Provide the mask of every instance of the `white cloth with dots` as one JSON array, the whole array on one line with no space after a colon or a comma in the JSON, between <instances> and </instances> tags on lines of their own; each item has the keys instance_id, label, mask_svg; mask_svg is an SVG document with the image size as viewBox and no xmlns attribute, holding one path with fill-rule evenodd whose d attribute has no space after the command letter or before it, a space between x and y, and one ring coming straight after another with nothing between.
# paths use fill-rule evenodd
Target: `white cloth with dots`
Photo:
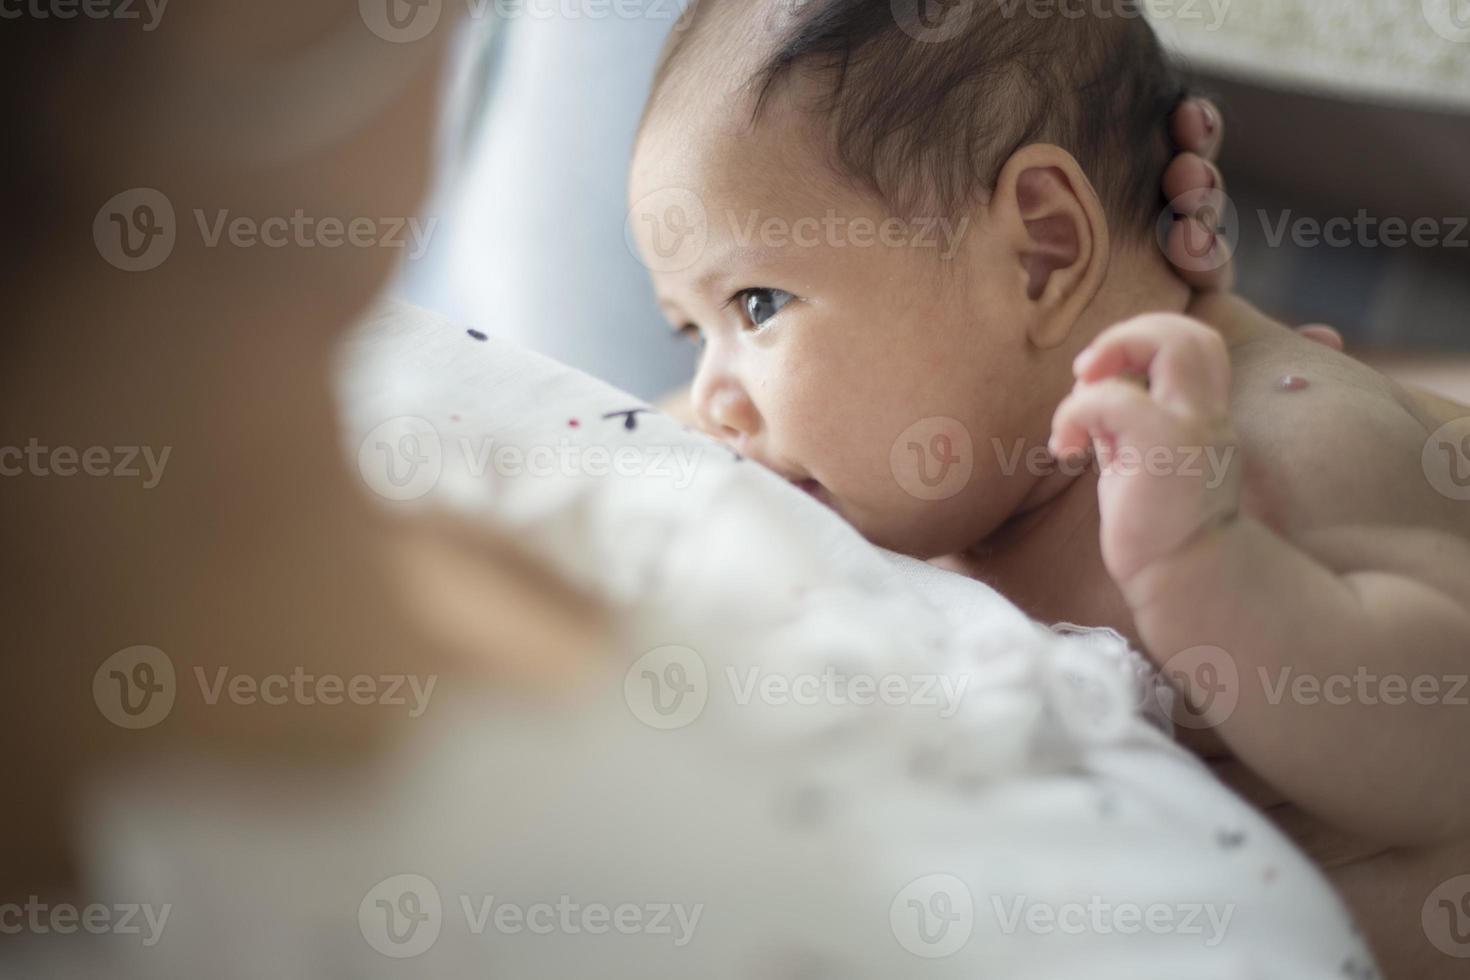
<instances>
[{"instance_id":1,"label":"white cloth with dots","mask_svg":"<svg viewBox=\"0 0 1470 980\"><path fill-rule=\"evenodd\" d=\"M399 751L390 770L370 782L285 781L268 773L213 770L125 774L98 786L91 808L89 878L99 899L172 906L163 939L146 949L136 936L77 936L69 943L21 942L0 950L0 972L52 976L331 977L666 978L847 980L904 977L1126 980L1366 980L1377 972L1341 903L1298 851L1137 710L1154 690L1135 659L1102 636L1063 636L1036 625L990 589L957 577L939 578L881 555L823 507L753 465L653 414L619 415L640 405L588 377L419 311L393 306L370 320L347 353L343 386L349 448L369 485L403 506L447 505L498 524L612 606L625 654L577 695L546 703L465 699ZM624 476L588 473L623 450ZM536 446L550 447L550 470L526 470ZM693 470L655 466L684 452Z\"/></svg>"}]
</instances>

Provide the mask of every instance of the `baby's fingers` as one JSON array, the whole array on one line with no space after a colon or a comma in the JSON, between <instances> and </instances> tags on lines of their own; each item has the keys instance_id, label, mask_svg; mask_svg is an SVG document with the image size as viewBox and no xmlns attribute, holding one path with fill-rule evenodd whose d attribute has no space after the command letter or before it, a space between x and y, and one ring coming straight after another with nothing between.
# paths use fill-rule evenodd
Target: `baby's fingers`
<instances>
[{"instance_id":1,"label":"baby's fingers","mask_svg":"<svg viewBox=\"0 0 1470 980\"><path fill-rule=\"evenodd\" d=\"M1104 331L1076 360L1073 371L1081 382L1097 382L1127 371L1147 376L1153 399L1172 411L1211 419L1222 418L1227 411L1230 377L1228 352L1219 332L1189 318L1171 314L1149 314L1126 321Z\"/></svg>"},{"instance_id":2,"label":"baby's fingers","mask_svg":"<svg viewBox=\"0 0 1470 980\"><path fill-rule=\"evenodd\" d=\"M1085 455L1096 441L1104 457L1120 444L1159 444L1167 442L1172 422L1152 400L1147 392L1136 385L1120 380L1107 380L1092 384L1080 384L1059 406L1053 418L1049 447L1054 457L1062 460L1073 459Z\"/></svg>"}]
</instances>

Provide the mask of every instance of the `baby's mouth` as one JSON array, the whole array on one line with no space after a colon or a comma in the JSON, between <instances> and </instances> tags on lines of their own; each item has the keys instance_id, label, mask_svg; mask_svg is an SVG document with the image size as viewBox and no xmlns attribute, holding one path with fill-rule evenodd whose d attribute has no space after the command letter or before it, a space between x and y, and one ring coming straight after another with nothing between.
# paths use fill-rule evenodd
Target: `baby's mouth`
<instances>
[{"instance_id":1,"label":"baby's mouth","mask_svg":"<svg viewBox=\"0 0 1470 980\"><path fill-rule=\"evenodd\" d=\"M755 455L747 456L772 473L784 479L793 486L824 505L836 511L836 502L829 490L817 480L809 476L799 476L791 469L771 465Z\"/></svg>"},{"instance_id":2,"label":"baby's mouth","mask_svg":"<svg viewBox=\"0 0 1470 980\"><path fill-rule=\"evenodd\" d=\"M833 502L829 493L817 480L809 478L791 479L792 484L828 507L833 507Z\"/></svg>"}]
</instances>

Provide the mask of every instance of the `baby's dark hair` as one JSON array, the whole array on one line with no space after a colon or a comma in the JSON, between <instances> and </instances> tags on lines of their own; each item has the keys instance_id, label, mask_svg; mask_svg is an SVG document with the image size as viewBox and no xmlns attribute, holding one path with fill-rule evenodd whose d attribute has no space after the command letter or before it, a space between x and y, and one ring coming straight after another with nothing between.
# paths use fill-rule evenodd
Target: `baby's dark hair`
<instances>
[{"instance_id":1,"label":"baby's dark hair","mask_svg":"<svg viewBox=\"0 0 1470 980\"><path fill-rule=\"evenodd\" d=\"M1180 75L1167 59L1137 0L1115 0L1108 5L1030 0L772 0L785 9L769 20L775 33L749 82L755 123L781 86L798 73L818 82L819 101L808 109L829 122L837 169L877 195L896 213L959 213L994 185L1005 162L1024 145L1049 141L1072 153L1097 190L1117 232L1143 237L1163 207L1161 180L1173 154L1167 119L1187 94ZM698 0L667 44L654 78L655 94L712 7L741 0ZM929 5L940 8L940 16L928 19Z\"/></svg>"}]
</instances>

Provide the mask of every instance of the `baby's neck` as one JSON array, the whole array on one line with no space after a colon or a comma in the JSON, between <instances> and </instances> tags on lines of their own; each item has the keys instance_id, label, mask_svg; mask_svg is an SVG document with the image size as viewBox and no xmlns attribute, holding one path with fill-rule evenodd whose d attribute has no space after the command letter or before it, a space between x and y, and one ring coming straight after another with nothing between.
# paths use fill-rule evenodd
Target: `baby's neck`
<instances>
[{"instance_id":1,"label":"baby's neck","mask_svg":"<svg viewBox=\"0 0 1470 980\"><path fill-rule=\"evenodd\" d=\"M1106 284L1078 321L1066 354L1068 362L1094 341L1100 333L1115 324L1146 313L1186 313L1193 292L1175 274L1162 255L1150 242L1143 246L1123 246L1114 257ZM1074 498L1088 495L1093 484L1086 470L1058 466L1038 476L1004 523L970 550L974 554L984 554L998 546L1012 546L1041 527L1052 523L1059 513L1074 514L1078 506ZM1046 408L1047 416L1037 428L1049 427L1050 416L1070 388L1065 384Z\"/></svg>"},{"instance_id":2,"label":"baby's neck","mask_svg":"<svg viewBox=\"0 0 1470 980\"><path fill-rule=\"evenodd\" d=\"M1135 639L1130 612L1107 575L1101 560L1096 476L1091 467L1053 467L1035 476L1005 520L963 551L934 560L937 565L985 581L1016 602L1029 615L1040 620L1104 623ZM1192 295L1151 242L1144 247L1123 248L1114 253L1106 283L1075 325L1066 348L1048 352L1045 384L1053 387L1049 396L1039 407L1030 432L1019 437L1026 451L1048 436L1052 412L1072 388L1071 360L1109 326L1149 312L1185 313Z\"/></svg>"},{"instance_id":3,"label":"baby's neck","mask_svg":"<svg viewBox=\"0 0 1470 980\"><path fill-rule=\"evenodd\" d=\"M1145 313L1185 313L1193 295L1189 286L1181 280L1151 239L1142 243L1126 243L1118 245L1111 262L1107 280L1078 323L1074 335L1079 352L1104 330L1117 323Z\"/></svg>"}]
</instances>

